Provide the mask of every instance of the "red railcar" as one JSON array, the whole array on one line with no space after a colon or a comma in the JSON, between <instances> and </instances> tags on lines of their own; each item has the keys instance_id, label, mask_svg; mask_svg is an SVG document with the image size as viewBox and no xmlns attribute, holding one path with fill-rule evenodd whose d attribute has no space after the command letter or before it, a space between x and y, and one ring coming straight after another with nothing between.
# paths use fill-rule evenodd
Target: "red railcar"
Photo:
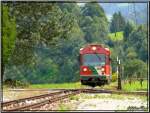
<instances>
[{"instance_id":1,"label":"red railcar","mask_svg":"<svg viewBox=\"0 0 150 113\"><path fill-rule=\"evenodd\" d=\"M111 67L110 52L109 48L105 48L101 45L97 44L92 44L85 46L86 47L80 49L80 79L82 84L85 85L94 85L92 86L99 85L103 85L110 82L111 78Z\"/></svg>"}]
</instances>

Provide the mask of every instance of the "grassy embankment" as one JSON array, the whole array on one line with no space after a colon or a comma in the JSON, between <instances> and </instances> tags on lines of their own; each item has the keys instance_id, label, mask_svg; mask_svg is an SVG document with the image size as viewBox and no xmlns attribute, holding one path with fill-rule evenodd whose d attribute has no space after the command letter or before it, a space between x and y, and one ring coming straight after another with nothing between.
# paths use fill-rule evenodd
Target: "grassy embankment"
<instances>
[{"instance_id":1,"label":"grassy embankment","mask_svg":"<svg viewBox=\"0 0 150 113\"><path fill-rule=\"evenodd\" d=\"M109 37L112 41L116 41L123 40L123 32L116 32L116 36L115 37L115 33L109 33L108 37L109 35Z\"/></svg>"},{"instance_id":2,"label":"grassy embankment","mask_svg":"<svg viewBox=\"0 0 150 113\"><path fill-rule=\"evenodd\" d=\"M82 84L79 82L75 82L77 83L70 83L54 84L34 84L29 86L29 88L34 89L34 88L36 89L40 89L45 88L45 89L49 88L56 89L71 88L69 89L76 88L85 88L89 86L80 85ZM147 81L145 81L147 80L143 81L143 85L141 86L139 81L132 82L130 86L129 82L126 83L122 82L122 90L127 91L141 91L139 90L146 91L147 89ZM102 86L101 87L97 86L95 87L97 88L101 88L113 90L117 89L117 82L112 82L111 84Z\"/></svg>"},{"instance_id":3,"label":"grassy embankment","mask_svg":"<svg viewBox=\"0 0 150 113\"><path fill-rule=\"evenodd\" d=\"M148 82L147 84L147 80L144 80L142 84L142 85L141 87L140 81L136 81L131 83L131 85L128 83L123 84L123 90L128 91L142 91L140 90L145 91L148 89L147 86Z\"/></svg>"},{"instance_id":4,"label":"grassy embankment","mask_svg":"<svg viewBox=\"0 0 150 113\"><path fill-rule=\"evenodd\" d=\"M78 88L83 88L87 87L80 84L82 83L78 82L74 82L76 83L65 83L51 84L34 84L29 86L29 88L33 88L38 89L39 88L43 88L48 89L46 88L58 89L69 88L67 89L71 88L69 89Z\"/></svg>"},{"instance_id":5,"label":"grassy embankment","mask_svg":"<svg viewBox=\"0 0 150 113\"><path fill-rule=\"evenodd\" d=\"M73 83L66 83L50 84L30 84L29 87L23 87L26 89L62 89L66 88L67 89L82 88L89 88L89 86L81 85L81 83L80 82L77 82ZM146 91L147 89L147 81L145 80L144 79L143 84L141 87L140 81L135 81L130 84L128 83L130 82L123 82L122 80L122 90L127 91ZM116 90L117 88L117 82L112 82L108 85L106 85L99 87L101 86L96 86L96 88L108 89L112 90ZM3 85L3 89L5 90L10 89L12 89L7 86Z\"/></svg>"}]
</instances>

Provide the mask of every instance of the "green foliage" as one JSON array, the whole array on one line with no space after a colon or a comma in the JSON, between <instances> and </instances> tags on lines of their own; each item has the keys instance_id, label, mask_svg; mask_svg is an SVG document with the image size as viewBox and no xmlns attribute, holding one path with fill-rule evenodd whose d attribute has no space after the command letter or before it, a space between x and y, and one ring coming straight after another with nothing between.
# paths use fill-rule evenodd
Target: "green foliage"
<instances>
[{"instance_id":1,"label":"green foliage","mask_svg":"<svg viewBox=\"0 0 150 113\"><path fill-rule=\"evenodd\" d=\"M137 57L137 54L134 48L132 47L128 47L126 51L127 58L129 59L133 59Z\"/></svg>"},{"instance_id":2,"label":"green foliage","mask_svg":"<svg viewBox=\"0 0 150 113\"><path fill-rule=\"evenodd\" d=\"M145 26L140 26L132 32L129 37L127 43L128 41L128 46L133 46L131 47L135 48L136 53L138 54L138 58L139 58L144 61L147 61L148 57L148 53L147 50L148 52L147 43L148 45L147 41L148 43L147 36L147 30Z\"/></svg>"},{"instance_id":3,"label":"green foliage","mask_svg":"<svg viewBox=\"0 0 150 113\"><path fill-rule=\"evenodd\" d=\"M12 15L14 15L16 17L17 25L17 33L18 33L17 37L17 41L16 46L17 46L14 51L14 56L12 59L14 64L19 65L23 63L23 64L28 65L33 61L35 61L34 52L35 54L35 48L40 46L43 45L47 47L54 46L56 45L59 39L62 39L69 38L68 36L71 32L75 22L74 16L66 11L64 11L62 12L58 5L55 3L32 3L28 2L26 3L22 3L16 2L18 3L8 3L9 6L10 4ZM27 10L28 8L28 12Z\"/></svg>"},{"instance_id":4,"label":"green foliage","mask_svg":"<svg viewBox=\"0 0 150 113\"><path fill-rule=\"evenodd\" d=\"M69 97L70 100L77 100L78 102L79 98L78 96L73 96L75 95Z\"/></svg>"},{"instance_id":5,"label":"green foliage","mask_svg":"<svg viewBox=\"0 0 150 113\"><path fill-rule=\"evenodd\" d=\"M118 13L114 13L113 16L110 27L110 30L112 33L122 31L124 30L126 23L124 18L119 11Z\"/></svg>"},{"instance_id":6,"label":"green foliage","mask_svg":"<svg viewBox=\"0 0 150 113\"><path fill-rule=\"evenodd\" d=\"M70 83L56 83L52 84L54 83L48 84L33 84L28 87L30 88L34 88L32 89L37 88L38 89L47 88L51 88L54 89L52 88L56 89L59 88L57 89L63 88L61 89L65 88L69 88L67 89L71 88L69 89L74 88L84 88L87 86L82 86L80 82L72 82Z\"/></svg>"},{"instance_id":7,"label":"green foliage","mask_svg":"<svg viewBox=\"0 0 150 113\"><path fill-rule=\"evenodd\" d=\"M111 33L110 32L108 36L110 37L110 39L114 41L118 41L123 40L123 32L121 31L122 32Z\"/></svg>"},{"instance_id":8,"label":"green foliage","mask_svg":"<svg viewBox=\"0 0 150 113\"><path fill-rule=\"evenodd\" d=\"M2 61L4 65L7 64L10 57L13 52L14 46L15 48L16 33L16 24L14 16L13 18L9 16L9 7L4 5L2 5L2 10L3 14L2 21L2 45L3 51L2 56L3 54L2 58L3 56L3 61Z\"/></svg>"},{"instance_id":9,"label":"green foliage","mask_svg":"<svg viewBox=\"0 0 150 113\"><path fill-rule=\"evenodd\" d=\"M114 82L117 81L117 77L118 79L117 74L118 73L113 73L112 76L112 80L110 81Z\"/></svg>"},{"instance_id":10,"label":"green foliage","mask_svg":"<svg viewBox=\"0 0 150 113\"><path fill-rule=\"evenodd\" d=\"M143 84L141 87L140 81L135 81L132 83L131 84L127 83L126 83L122 85L123 87L122 86L123 90L128 91L142 91L142 90L146 91L147 89L147 82L149 82L145 80L144 82L143 80Z\"/></svg>"},{"instance_id":11,"label":"green foliage","mask_svg":"<svg viewBox=\"0 0 150 113\"><path fill-rule=\"evenodd\" d=\"M97 3L92 3L88 2L90 3L86 3L82 10L83 12L84 17L85 16L89 16L94 17L94 16L101 17L105 18L106 20L106 18L103 8L99 5L98 1Z\"/></svg>"},{"instance_id":12,"label":"green foliage","mask_svg":"<svg viewBox=\"0 0 150 113\"><path fill-rule=\"evenodd\" d=\"M25 3L21 3L21 4L18 2L14 4L8 4L11 6L13 15L15 15L18 23L18 35L21 36L19 35L23 36L18 38L21 39L25 39L35 42L32 44L39 42L37 41L42 41L46 43L46 44L53 43L55 42L51 41L60 37L62 38L66 38L66 34L68 34L72 28L74 19L71 14L67 13L66 11L62 12L58 5L55 3L31 3L29 2ZM24 34L24 36L21 35ZM24 29L25 28L27 29Z\"/></svg>"},{"instance_id":13,"label":"green foliage","mask_svg":"<svg viewBox=\"0 0 150 113\"><path fill-rule=\"evenodd\" d=\"M66 111L71 110L70 106L68 106L64 104L60 104L58 108L58 110L64 112L66 109Z\"/></svg>"},{"instance_id":14,"label":"green foliage","mask_svg":"<svg viewBox=\"0 0 150 113\"><path fill-rule=\"evenodd\" d=\"M52 84L55 83L67 83L61 86L71 88L75 87L80 88L79 84L71 84L68 86L68 82L75 82L79 81L79 66L78 57L80 48L89 43L94 43L103 44L111 49L111 57L113 61L117 60L116 59L118 55L121 60L121 64L125 66L125 76L131 76L136 73L141 76L146 76L146 69L147 71L146 63L148 58L147 55L147 29L143 26L135 26L129 22L126 23L124 19L120 13L114 13L112 21L110 27L112 33L109 33L108 26L108 22L104 11L101 6L97 3L86 3L84 7L80 7L75 3L33 3L27 2L23 3L15 2L10 2L6 3L3 3L3 29L3 52L5 63L9 58L9 62L7 63L4 75L4 80L9 79L20 81L23 83L31 83L38 84L31 87L48 88L60 88L60 84ZM116 72L116 61L111 63L113 72ZM9 56L13 51L13 55ZM40 84L46 84L43 86Z\"/></svg>"},{"instance_id":15,"label":"green foliage","mask_svg":"<svg viewBox=\"0 0 150 113\"><path fill-rule=\"evenodd\" d=\"M124 34L125 42L127 38L128 38L130 33L131 33L133 29L133 25L131 23L127 22L125 26L123 36Z\"/></svg>"},{"instance_id":16,"label":"green foliage","mask_svg":"<svg viewBox=\"0 0 150 113\"><path fill-rule=\"evenodd\" d=\"M18 80L7 79L4 81L4 85L7 87L14 88L18 87L19 88L24 88L29 86L29 83L25 82L22 82Z\"/></svg>"},{"instance_id":17,"label":"green foliage","mask_svg":"<svg viewBox=\"0 0 150 113\"><path fill-rule=\"evenodd\" d=\"M145 64L142 60L136 59L127 59L124 65L124 70L125 70L124 74L128 77L130 77L136 74L137 77L146 77L147 75L147 67L146 62Z\"/></svg>"},{"instance_id":18,"label":"green foliage","mask_svg":"<svg viewBox=\"0 0 150 113\"><path fill-rule=\"evenodd\" d=\"M23 82L36 83L34 84L39 83L51 83L56 82L57 78L56 75L59 75L58 68L58 66L50 59L46 59L42 58L40 59L36 59L38 60L37 64L33 65L35 64L31 64L28 66L23 65L17 66L13 66L13 67L8 69L7 67L6 69L4 79L11 78L13 80L18 80ZM12 65L11 63L10 65Z\"/></svg>"},{"instance_id":19,"label":"green foliage","mask_svg":"<svg viewBox=\"0 0 150 113\"><path fill-rule=\"evenodd\" d=\"M81 14L83 15L80 21L80 25L82 29L85 34L85 35L84 39L89 43L95 42L104 43L105 43L106 37L108 33L108 24L107 19L103 10L101 7L98 3L86 3L84 7L80 10L84 13Z\"/></svg>"}]
</instances>

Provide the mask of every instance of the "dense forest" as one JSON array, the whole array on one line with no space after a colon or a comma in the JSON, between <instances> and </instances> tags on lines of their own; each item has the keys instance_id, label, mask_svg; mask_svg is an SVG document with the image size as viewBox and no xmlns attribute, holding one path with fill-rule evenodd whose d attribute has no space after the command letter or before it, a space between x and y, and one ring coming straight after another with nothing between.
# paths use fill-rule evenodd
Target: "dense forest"
<instances>
[{"instance_id":1,"label":"dense forest","mask_svg":"<svg viewBox=\"0 0 150 113\"><path fill-rule=\"evenodd\" d=\"M147 78L148 47L147 30L147 25L135 24L134 22L128 21L124 18L120 12L114 14L112 18L111 22L108 22L106 15L102 7L97 3L87 3L82 7L74 3L52 3L16 2L2 2L2 49L3 54L2 56L3 76L3 80L10 79L14 80L18 80L25 83L35 84L42 83L53 83L74 82L79 81L79 66L78 57L80 48L87 44L92 43L96 43L105 45L105 47L109 47L111 51L111 56L112 60L116 60L118 55L121 62L121 64L124 68L124 78L131 77L140 77ZM116 71L116 66L115 62L112 62L112 72L115 73ZM119 32L121 35L117 35ZM114 38L118 36L117 39Z\"/></svg>"}]
</instances>

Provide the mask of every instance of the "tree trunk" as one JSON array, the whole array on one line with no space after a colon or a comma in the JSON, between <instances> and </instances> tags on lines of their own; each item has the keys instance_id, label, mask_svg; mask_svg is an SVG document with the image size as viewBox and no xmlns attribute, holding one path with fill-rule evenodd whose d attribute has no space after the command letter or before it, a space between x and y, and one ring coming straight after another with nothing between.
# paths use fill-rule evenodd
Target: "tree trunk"
<instances>
[{"instance_id":1,"label":"tree trunk","mask_svg":"<svg viewBox=\"0 0 150 113\"><path fill-rule=\"evenodd\" d=\"M1 69L1 81L3 82L4 70L5 70L5 66L2 62Z\"/></svg>"}]
</instances>

